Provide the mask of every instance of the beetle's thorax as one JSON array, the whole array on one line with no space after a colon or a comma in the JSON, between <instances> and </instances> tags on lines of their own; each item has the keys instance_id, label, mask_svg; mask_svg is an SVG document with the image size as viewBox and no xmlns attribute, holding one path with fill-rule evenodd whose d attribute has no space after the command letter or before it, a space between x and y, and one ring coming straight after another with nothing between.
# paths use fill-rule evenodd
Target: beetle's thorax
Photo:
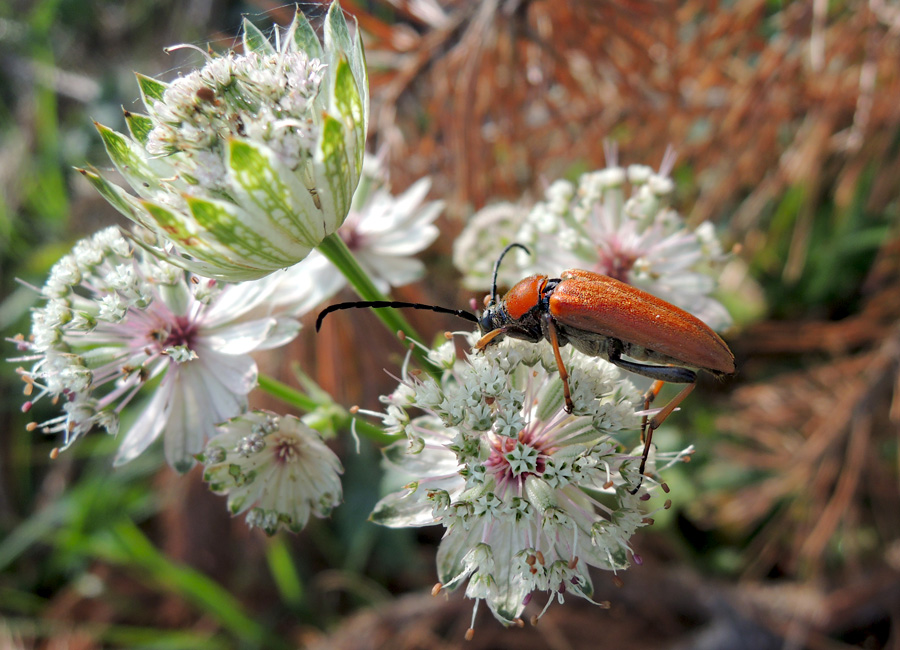
<instances>
[{"instance_id":1,"label":"beetle's thorax","mask_svg":"<svg viewBox=\"0 0 900 650\"><path fill-rule=\"evenodd\" d=\"M536 342L544 337L541 323L542 314L546 312L549 296L558 280L550 280L544 275L533 275L522 280L512 287L501 300L490 302L481 316L479 326L484 334L497 330L503 330L505 335L520 339ZM499 342L503 338L498 336L495 340Z\"/></svg>"}]
</instances>

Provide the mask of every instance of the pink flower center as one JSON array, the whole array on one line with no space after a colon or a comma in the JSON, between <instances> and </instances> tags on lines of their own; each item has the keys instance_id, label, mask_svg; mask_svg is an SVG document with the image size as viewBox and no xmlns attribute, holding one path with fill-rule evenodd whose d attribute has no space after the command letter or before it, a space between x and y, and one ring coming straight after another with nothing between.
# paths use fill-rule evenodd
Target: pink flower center
<instances>
[{"instance_id":1,"label":"pink flower center","mask_svg":"<svg viewBox=\"0 0 900 650\"><path fill-rule=\"evenodd\" d=\"M160 342L161 349L166 349L172 347L184 346L189 349L193 350L198 327L196 322L185 316L176 316L169 329L166 338ZM157 331L152 334L157 334Z\"/></svg>"},{"instance_id":2,"label":"pink flower center","mask_svg":"<svg viewBox=\"0 0 900 650\"><path fill-rule=\"evenodd\" d=\"M635 253L623 249L614 244L606 249L606 247L598 249L598 261L596 265L597 272L614 278L623 282L629 282L629 273L638 257Z\"/></svg>"},{"instance_id":3,"label":"pink flower center","mask_svg":"<svg viewBox=\"0 0 900 650\"><path fill-rule=\"evenodd\" d=\"M301 443L297 437L281 432L270 435L268 439L268 443L271 447L275 462L282 464L288 464L297 462L302 458L303 452Z\"/></svg>"},{"instance_id":4,"label":"pink flower center","mask_svg":"<svg viewBox=\"0 0 900 650\"><path fill-rule=\"evenodd\" d=\"M523 430L516 439L502 436L493 436L491 442L491 451L489 457L485 463L486 471L494 475L498 485L510 485L521 486L527 477L532 475L541 476L545 471L547 458L556 450L552 447L548 446L544 440L527 431Z\"/></svg>"}]
</instances>

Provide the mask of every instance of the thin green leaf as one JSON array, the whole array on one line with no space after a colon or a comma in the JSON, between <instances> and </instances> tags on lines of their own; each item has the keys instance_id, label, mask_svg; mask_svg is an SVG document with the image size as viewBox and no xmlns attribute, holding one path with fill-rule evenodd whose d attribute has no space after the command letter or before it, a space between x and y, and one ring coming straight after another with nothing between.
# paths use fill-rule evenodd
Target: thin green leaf
<instances>
[{"instance_id":1,"label":"thin green leaf","mask_svg":"<svg viewBox=\"0 0 900 650\"><path fill-rule=\"evenodd\" d=\"M303 585L287 544L284 535L279 535L270 539L266 549L266 558L272 576L281 596L283 602L296 610L305 606L305 597Z\"/></svg>"},{"instance_id":2,"label":"thin green leaf","mask_svg":"<svg viewBox=\"0 0 900 650\"><path fill-rule=\"evenodd\" d=\"M171 561L155 547L131 520L121 520L108 529L109 535L95 539L92 549L100 559L122 565L126 568L141 571L149 581L185 599L246 643L263 644L267 647L280 648L288 647L281 639L270 633L252 617L245 613L241 605L229 592L216 582L199 572Z\"/></svg>"}]
</instances>

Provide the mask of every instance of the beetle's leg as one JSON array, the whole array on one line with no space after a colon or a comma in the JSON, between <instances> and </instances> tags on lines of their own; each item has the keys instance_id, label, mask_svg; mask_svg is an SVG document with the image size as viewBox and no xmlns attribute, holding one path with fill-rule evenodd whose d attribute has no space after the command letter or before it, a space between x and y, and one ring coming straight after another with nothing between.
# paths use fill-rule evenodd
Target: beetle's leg
<instances>
[{"instance_id":1,"label":"beetle's leg","mask_svg":"<svg viewBox=\"0 0 900 650\"><path fill-rule=\"evenodd\" d=\"M493 341L496 337L506 333L507 329L505 328L499 328L489 332L482 337L474 346L476 350L482 350Z\"/></svg>"},{"instance_id":2,"label":"beetle's leg","mask_svg":"<svg viewBox=\"0 0 900 650\"><path fill-rule=\"evenodd\" d=\"M677 366L651 365L623 359L622 355L624 351L622 341L615 338L609 338L607 343L606 356L611 363L627 371L659 381L668 383L687 384L696 382L696 372L688 368Z\"/></svg>"},{"instance_id":3,"label":"beetle's leg","mask_svg":"<svg viewBox=\"0 0 900 650\"><path fill-rule=\"evenodd\" d=\"M644 446L639 469L639 481L637 486L632 490L631 495L637 493L641 486L652 440L653 433L693 390L696 384L696 372L687 368L671 366L655 366L636 363L622 359L622 344L618 339L610 338L607 350L607 356L610 362L619 367L656 380L644 396L644 408L647 409L665 382L687 384L676 396L648 422L645 415L642 420L641 437Z\"/></svg>"},{"instance_id":4,"label":"beetle's leg","mask_svg":"<svg viewBox=\"0 0 900 650\"><path fill-rule=\"evenodd\" d=\"M562 359L559 346L557 330L552 317L548 312L542 315L546 331L553 350L559 373L563 386L563 391L565 402L565 409L567 413L572 413L574 406L572 399L568 380L569 376Z\"/></svg>"},{"instance_id":5,"label":"beetle's leg","mask_svg":"<svg viewBox=\"0 0 900 650\"><path fill-rule=\"evenodd\" d=\"M644 403L643 410L646 411L648 410L662 388L664 386L665 382L661 380L656 380L644 395ZM646 434L649 417L646 413L642 416L641 429L641 443L644 443Z\"/></svg>"},{"instance_id":6,"label":"beetle's leg","mask_svg":"<svg viewBox=\"0 0 900 650\"><path fill-rule=\"evenodd\" d=\"M652 439L653 431L661 425L668 417L695 388L696 383L692 383L687 385L664 407L646 424L646 438L644 445L639 472L639 484L630 492L635 495L641 486L643 477ZM653 398L658 393L658 389L655 383L645 396L645 403L648 407L649 403L648 396L652 393ZM642 440L644 437L644 429L645 425L642 422ZM643 420L646 422L646 415ZM661 386L661 382L657 382Z\"/></svg>"}]
</instances>

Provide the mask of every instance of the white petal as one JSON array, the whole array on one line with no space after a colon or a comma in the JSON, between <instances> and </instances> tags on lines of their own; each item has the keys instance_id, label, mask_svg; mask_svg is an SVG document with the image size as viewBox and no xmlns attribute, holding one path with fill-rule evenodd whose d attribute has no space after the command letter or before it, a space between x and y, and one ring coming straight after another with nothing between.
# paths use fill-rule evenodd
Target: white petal
<instances>
[{"instance_id":1,"label":"white petal","mask_svg":"<svg viewBox=\"0 0 900 650\"><path fill-rule=\"evenodd\" d=\"M279 323L277 318L264 318L257 320L229 325L210 331L205 328L201 331L202 345L207 346L221 354L228 355L241 355L258 349L266 343L272 335L280 338L282 334L278 332Z\"/></svg>"},{"instance_id":2,"label":"white petal","mask_svg":"<svg viewBox=\"0 0 900 650\"><path fill-rule=\"evenodd\" d=\"M261 343L257 350L266 350L275 348L286 344L295 338L301 328L300 323L293 318L285 317L275 318L275 325L270 332L266 340Z\"/></svg>"},{"instance_id":3,"label":"white petal","mask_svg":"<svg viewBox=\"0 0 900 650\"><path fill-rule=\"evenodd\" d=\"M377 503L370 516L371 521L387 527L418 527L438 524L433 515L433 503L427 499L426 492L433 489L449 489L459 485L460 481L458 477L444 481L429 481L426 487L422 486L412 494L407 490L402 490L386 496Z\"/></svg>"},{"instance_id":4,"label":"white petal","mask_svg":"<svg viewBox=\"0 0 900 650\"><path fill-rule=\"evenodd\" d=\"M357 257L359 263L377 283L379 279L392 286L399 286L413 282L421 278L425 270L424 263L414 258L402 258L371 255L365 252L360 252Z\"/></svg>"},{"instance_id":5,"label":"white petal","mask_svg":"<svg viewBox=\"0 0 900 650\"><path fill-rule=\"evenodd\" d=\"M400 227L391 233L373 240L367 247L373 251L383 255L406 256L416 254L428 248L437 238L440 233L439 229L433 223L420 226L410 227Z\"/></svg>"},{"instance_id":6,"label":"white petal","mask_svg":"<svg viewBox=\"0 0 900 650\"><path fill-rule=\"evenodd\" d=\"M215 299L203 315L204 327L213 328L221 324L230 322L254 309L268 300L280 286L273 273L259 280L251 281L228 285Z\"/></svg>"},{"instance_id":7,"label":"white petal","mask_svg":"<svg viewBox=\"0 0 900 650\"><path fill-rule=\"evenodd\" d=\"M346 283L345 277L326 258L314 250L306 259L289 268L274 274L278 281L278 287L272 298L273 304L290 314L299 317L336 294Z\"/></svg>"},{"instance_id":8,"label":"white petal","mask_svg":"<svg viewBox=\"0 0 900 650\"><path fill-rule=\"evenodd\" d=\"M144 410L138 415L134 425L126 433L114 460L114 466L120 466L129 462L145 451L154 440L158 437L165 427L169 418L171 406L171 399L175 385L174 374L167 374L160 383L153 397Z\"/></svg>"},{"instance_id":9,"label":"white petal","mask_svg":"<svg viewBox=\"0 0 900 650\"><path fill-rule=\"evenodd\" d=\"M215 388L239 396L247 395L257 384L258 373L256 364L250 355L230 355L222 354L205 347L195 348L199 358L187 365L196 366L198 380ZM232 409L226 409L222 412L231 412L227 417L231 417L236 414ZM222 400L227 400L227 396L222 396Z\"/></svg>"}]
</instances>

